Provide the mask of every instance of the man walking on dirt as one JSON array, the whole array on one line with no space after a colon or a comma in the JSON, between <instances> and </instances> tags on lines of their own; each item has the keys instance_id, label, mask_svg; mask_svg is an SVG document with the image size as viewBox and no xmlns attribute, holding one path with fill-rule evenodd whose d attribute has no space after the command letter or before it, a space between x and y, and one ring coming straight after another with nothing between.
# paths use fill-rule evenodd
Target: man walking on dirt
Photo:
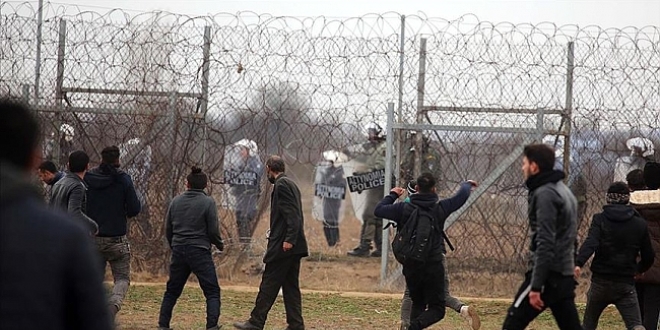
<instances>
[{"instance_id":1,"label":"man walking on dirt","mask_svg":"<svg viewBox=\"0 0 660 330\"><path fill-rule=\"evenodd\" d=\"M577 234L577 201L569 189L562 181L565 176L562 171L554 170L555 152L551 147L543 144L526 145L523 152L523 161L522 170L526 185L529 189L528 202L528 210L530 237L530 266L524 281L507 313L502 330L522 330L544 310L550 308L558 325L561 330L575 330L582 329L574 300L576 283L573 275L575 247Z\"/></svg>"},{"instance_id":2,"label":"man walking on dirt","mask_svg":"<svg viewBox=\"0 0 660 330\"><path fill-rule=\"evenodd\" d=\"M127 218L136 216L140 211L141 207L130 176L119 169L120 152L118 147L111 146L103 149L101 153L101 164L86 173L84 180L88 187L87 198L87 214L96 221L99 226L99 231L96 237L96 244L102 259L101 272L105 271L106 264L110 263L114 284L108 307L113 318L121 308L122 303L130 285L130 246L126 236L127 230Z\"/></svg>"},{"instance_id":3,"label":"man walking on dirt","mask_svg":"<svg viewBox=\"0 0 660 330\"><path fill-rule=\"evenodd\" d=\"M267 315L278 295L278 291L282 289L288 326L288 330L305 330L302 312L301 292L299 286L299 276L301 259L309 254L304 231L304 222L300 191L295 183L285 175L285 162L278 156L271 156L266 162L266 171L268 180L274 185L271 200L270 231L266 253L264 257L265 268L256 301L250 317L247 321L234 323L235 328L245 330L261 330L265 326Z\"/></svg>"}]
</instances>

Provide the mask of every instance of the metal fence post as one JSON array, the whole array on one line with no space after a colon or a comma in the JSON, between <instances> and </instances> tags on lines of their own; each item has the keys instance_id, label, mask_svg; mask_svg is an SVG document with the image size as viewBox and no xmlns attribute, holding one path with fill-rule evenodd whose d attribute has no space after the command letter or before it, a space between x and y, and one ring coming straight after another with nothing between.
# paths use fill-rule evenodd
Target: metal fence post
<instances>
[{"instance_id":1,"label":"metal fence post","mask_svg":"<svg viewBox=\"0 0 660 330\"><path fill-rule=\"evenodd\" d=\"M570 160L570 149L571 139L570 137L572 129L572 112L573 90L574 59L574 58L574 42L568 42L567 63L566 94L565 111L563 120L566 131L564 138L564 144L563 163L564 169L567 179L570 173L570 168L569 164Z\"/></svg>"},{"instance_id":2,"label":"metal fence post","mask_svg":"<svg viewBox=\"0 0 660 330\"><path fill-rule=\"evenodd\" d=\"M427 38L421 38L420 43L419 68L417 90L417 100L416 123L421 125L423 122L424 116L424 105L425 83L426 59L426 48ZM415 157L413 175L415 178L421 174L423 143L422 130L416 130L415 145Z\"/></svg>"},{"instance_id":3,"label":"metal fence post","mask_svg":"<svg viewBox=\"0 0 660 330\"><path fill-rule=\"evenodd\" d=\"M59 127L63 121L63 99L64 95L62 90L63 86L64 72L64 61L66 41L66 20L62 19L61 18L59 26L59 36L57 60L56 92L55 90L56 100L56 108L59 115L55 117L60 121L56 124L57 136L56 143L54 143L53 157L58 163L62 158L60 144L59 142L62 137L62 133ZM64 164L58 164L61 168Z\"/></svg>"},{"instance_id":4,"label":"metal fence post","mask_svg":"<svg viewBox=\"0 0 660 330\"><path fill-rule=\"evenodd\" d=\"M205 168L206 162L207 133L206 116L208 108L209 79L211 36L211 27L207 25L204 29L203 61L202 71L201 92L202 95L201 100L201 117L203 125L202 131L203 130L201 158L201 162L202 168Z\"/></svg>"},{"instance_id":5,"label":"metal fence post","mask_svg":"<svg viewBox=\"0 0 660 330\"><path fill-rule=\"evenodd\" d=\"M403 99L404 79L403 79L405 67L405 15L401 15L400 45L399 72L399 90L397 112L397 122L401 123L403 120ZM394 156L397 160L395 163L394 173L398 185L401 181L400 172L401 174L401 151L402 131L397 129L394 133L396 139L395 142L395 151Z\"/></svg>"},{"instance_id":6,"label":"metal fence post","mask_svg":"<svg viewBox=\"0 0 660 330\"><path fill-rule=\"evenodd\" d=\"M172 92L169 97L168 106L168 116L169 121L168 126L169 130L172 135L171 145L170 149L174 158L174 152L176 149L176 139L177 137L175 129L176 121L176 111L175 107L176 103L176 92ZM168 199L166 202L166 209L174 196L175 182L179 181L178 180L177 166L175 163L174 159L170 159L170 176L168 194Z\"/></svg>"},{"instance_id":7,"label":"metal fence post","mask_svg":"<svg viewBox=\"0 0 660 330\"><path fill-rule=\"evenodd\" d=\"M43 15L43 0L39 0L38 5L37 29L36 42L35 80L35 88L34 92L35 100L38 102L40 95L39 96L40 88L41 64L41 51L42 37Z\"/></svg>"},{"instance_id":8,"label":"metal fence post","mask_svg":"<svg viewBox=\"0 0 660 330\"><path fill-rule=\"evenodd\" d=\"M385 193L384 197L388 195L392 184L392 179L393 137L394 111L394 103L390 102L387 109L386 144L385 179ZM383 286L387 278L387 272L389 256L389 229L385 229L389 221L387 219L383 219L382 224L382 244L381 267L381 286Z\"/></svg>"}]
</instances>

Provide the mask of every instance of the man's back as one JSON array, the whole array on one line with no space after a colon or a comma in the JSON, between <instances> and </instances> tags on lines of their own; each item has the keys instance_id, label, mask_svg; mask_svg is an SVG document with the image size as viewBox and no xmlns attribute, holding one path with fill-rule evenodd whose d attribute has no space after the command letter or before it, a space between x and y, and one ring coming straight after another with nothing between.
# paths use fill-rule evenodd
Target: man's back
<instances>
[{"instance_id":1,"label":"man's back","mask_svg":"<svg viewBox=\"0 0 660 330\"><path fill-rule=\"evenodd\" d=\"M111 237L122 236L126 234L126 221L127 217L134 217L140 212L140 203L138 199L131 179L126 173L108 165L102 165L87 172L85 176L84 180L88 187L87 194L87 214L99 224L99 231L98 236L105 237Z\"/></svg>"},{"instance_id":2,"label":"man's back","mask_svg":"<svg viewBox=\"0 0 660 330\"><path fill-rule=\"evenodd\" d=\"M206 248L210 248L211 244L221 240L218 235L210 235L209 233L217 232L217 214L216 205L213 199L206 195L202 190L191 189L172 199L167 217L167 238L171 246L184 245L191 245ZM215 229L213 224L215 218Z\"/></svg>"},{"instance_id":3,"label":"man's back","mask_svg":"<svg viewBox=\"0 0 660 330\"><path fill-rule=\"evenodd\" d=\"M12 178L3 165L2 176L0 218L0 297L0 329L111 329L107 312L104 292L102 285L102 275L98 270L96 256L92 251L91 243L81 227L71 219L62 214L49 211L38 196Z\"/></svg>"},{"instance_id":4,"label":"man's back","mask_svg":"<svg viewBox=\"0 0 660 330\"><path fill-rule=\"evenodd\" d=\"M611 279L620 279L632 282L633 277L638 271L637 258L641 250L643 258L642 263L643 269L638 272L645 271L651 263L647 256L653 252L648 237L648 230L645 222L630 205L605 205L602 212L595 215L592 224L592 228L585 244L588 247L592 240L598 240L593 263L591 269L595 276L605 277ZM590 255L583 255L581 248L578 263L586 260ZM584 253L595 252L587 248Z\"/></svg>"}]
</instances>

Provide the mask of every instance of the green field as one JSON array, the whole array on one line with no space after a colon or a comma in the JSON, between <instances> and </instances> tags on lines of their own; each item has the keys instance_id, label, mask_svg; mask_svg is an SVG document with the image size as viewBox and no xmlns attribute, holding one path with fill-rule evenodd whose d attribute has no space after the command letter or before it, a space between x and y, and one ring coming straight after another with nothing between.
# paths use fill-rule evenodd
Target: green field
<instances>
[{"instance_id":1,"label":"green field","mask_svg":"<svg viewBox=\"0 0 660 330\"><path fill-rule=\"evenodd\" d=\"M303 311L307 329L384 329L393 330L398 329L400 295L359 293L323 293L305 291L303 295ZM117 319L118 329L155 329L161 300L164 289L164 284L132 285L122 310ZM203 329L205 325L205 301L200 289L192 282L184 291L175 309L171 326L175 329ZM232 323L244 320L248 317L256 295L254 288L232 288L222 290L222 311L220 322L224 329L233 329ZM505 300L466 299L467 303L476 306L482 318L482 330L500 329L509 302ZM280 297L271 311L265 329L286 329L285 315L282 302ZM446 318L430 329L469 329L466 323L453 311L448 309ZM621 329L625 328L616 310L610 306L601 317L600 329ZM527 329L540 330L557 328L549 312L545 312ZM585 306L580 305L580 313Z\"/></svg>"}]
</instances>

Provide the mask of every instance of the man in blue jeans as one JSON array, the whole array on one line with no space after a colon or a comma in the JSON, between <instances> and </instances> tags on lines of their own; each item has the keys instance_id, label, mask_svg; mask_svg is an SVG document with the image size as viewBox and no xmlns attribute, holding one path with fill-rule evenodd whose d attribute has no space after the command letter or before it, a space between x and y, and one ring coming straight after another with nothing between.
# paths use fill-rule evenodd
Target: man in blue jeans
<instances>
[{"instance_id":1,"label":"man in blue jeans","mask_svg":"<svg viewBox=\"0 0 660 330\"><path fill-rule=\"evenodd\" d=\"M173 307L177 301L191 272L195 274L206 299L207 315L206 329L211 330L217 330L220 313L220 289L211 253L211 244L215 245L222 252L224 245L219 232L218 225L217 209L215 201L202 190L206 188L208 180L207 176L201 169L194 167L187 178L187 191L174 198L169 207L166 218L166 237L172 250L169 278L161 306L158 324L160 330L169 330Z\"/></svg>"}]
</instances>

